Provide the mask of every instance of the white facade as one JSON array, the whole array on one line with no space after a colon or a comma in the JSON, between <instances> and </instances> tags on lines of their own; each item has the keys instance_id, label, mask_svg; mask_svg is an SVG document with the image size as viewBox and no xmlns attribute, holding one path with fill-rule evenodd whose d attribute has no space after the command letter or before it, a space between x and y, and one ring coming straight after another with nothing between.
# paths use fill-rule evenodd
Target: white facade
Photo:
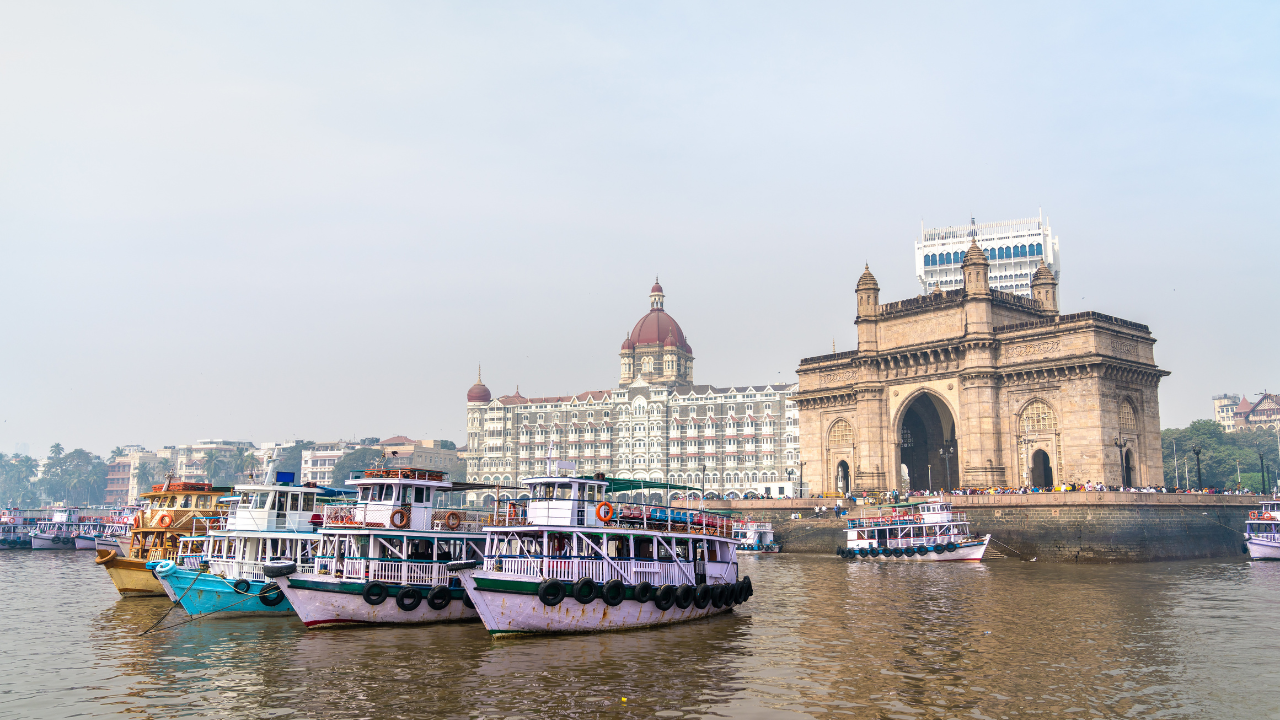
<instances>
[{"instance_id":1,"label":"white facade","mask_svg":"<svg viewBox=\"0 0 1280 720\"><path fill-rule=\"evenodd\" d=\"M1234 416L1241 399L1240 395L1225 393L1212 396L1214 408L1214 420L1220 424L1227 433L1235 430L1235 420Z\"/></svg>"},{"instance_id":2,"label":"white facade","mask_svg":"<svg viewBox=\"0 0 1280 720\"><path fill-rule=\"evenodd\" d=\"M962 258L974 239L990 260L989 280L990 288L1031 298L1030 280L1043 259L1055 278L1060 280L1060 259L1058 241L1043 217L1031 218L961 226L923 229L915 244L915 266L918 280L925 292L963 289Z\"/></svg>"},{"instance_id":3,"label":"white facade","mask_svg":"<svg viewBox=\"0 0 1280 720\"><path fill-rule=\"evenodd\" d=\"M334 442L318 442L310 449L301 451L301 477L298 482L305 483L313 482L320 486L326 486L333 483L333 469L338 460L358 447L343 441Z\"/></svg>"}]
</instances>

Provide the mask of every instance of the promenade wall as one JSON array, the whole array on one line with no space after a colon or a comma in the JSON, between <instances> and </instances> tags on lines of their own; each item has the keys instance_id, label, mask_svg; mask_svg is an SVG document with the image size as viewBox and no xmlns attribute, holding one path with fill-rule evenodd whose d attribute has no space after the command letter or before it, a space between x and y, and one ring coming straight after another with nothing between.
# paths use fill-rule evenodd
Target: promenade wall
<instances>
[{"instance_id":1,"label":"promenade wall","mask_svg":"<svg viewBox=\"0 0 1280 720\"><path fill-rule=\"evenodd\" d=\"M1155 561L1218 557L1242 558L1244 521L1262 498L1251 496L1101 492L951 496L955 508L967 512L974 533L993 535L993 547L1008 556L1047 562L1106 563ZM706 502L706 507L731 509L750 515L753 519L774 522L775 535L785 552L830 553L843 544L845 523L840 519L812 519L814 504L834 504L833 500L802 499L798 500ZM791 521L788 516L799 511L805 519Z\"/></svg>"}]
</instances>

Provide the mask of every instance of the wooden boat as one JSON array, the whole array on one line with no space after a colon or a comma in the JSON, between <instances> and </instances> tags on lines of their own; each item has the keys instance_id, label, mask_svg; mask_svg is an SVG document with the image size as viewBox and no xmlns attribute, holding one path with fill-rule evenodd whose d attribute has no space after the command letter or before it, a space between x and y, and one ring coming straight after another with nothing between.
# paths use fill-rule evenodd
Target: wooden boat
<instances>
[{"instance_id":1,"label":"wooden boat","mask_svg":"<svg viewBox=\"0 0 1280 720\"><path fill-rule=\"evenodd\" d=\"M753 594L749 577L740 581L731 521L726 517L691 509L636 503L612 503L606 499L619 489L601 473L592 478L538 477L523 480L530 490L530 499L500 504L496 523L485 528L486 538L483 558L451 563L490 634L596 632L670 624L727 612Z\"/></svg>"},{"instance_id":2,"label":"wooden boat","mask_svg":"<svg viewBox=\"0 0 1280 720\"><path fill-rule=\"evenodd\" d=\"M127 548L121 543L124 552L98 548L95 562L104 568L121 594L127 596L156 596L167 594L146 563L177 559L179 538L195 534L197 522L208 522L207 518L224 516L226 511L217 507L216 500L222 493L206 483L190 483L174 482L171 478L164 483L153 485L152 492L139 495L143 505L134 517Z\"/></svg>"},{"instance_id":3,"label":"wooden boat","mask_svg":"<svg viewBox=\"0 0 1280 720\"><path fill-rule=\"evenodd\" d=\"M837 554L849 559L968 562L980 562L992 536L979 537L971 534L965 513L954 511L951 503L932 499L922 502L880 506L873 510L864 510L861 517L848 520L846 546L838 549Z\"/></svg>"},{"instance_id":4,"label":"wooden boat","mask_svg":"<svg viewBox=\"0 0 1280 720\"><path fill-rule=\"evenodd\" d=\"M476 619L477 615L455 574L446 568L448 562L467 557L480 558L485 536L481 527L492 514L437 507L440 495L466 485L446 481L442 472L414 468L388 468L365 471L363 478L352 481L360 491L354 502L329 504L324 508L319 545L312 564L295 561L268 562L262 567L265 577L275 579L300 619L309 627L377 623L428 623Z\"/></svg>"}]
</instances>

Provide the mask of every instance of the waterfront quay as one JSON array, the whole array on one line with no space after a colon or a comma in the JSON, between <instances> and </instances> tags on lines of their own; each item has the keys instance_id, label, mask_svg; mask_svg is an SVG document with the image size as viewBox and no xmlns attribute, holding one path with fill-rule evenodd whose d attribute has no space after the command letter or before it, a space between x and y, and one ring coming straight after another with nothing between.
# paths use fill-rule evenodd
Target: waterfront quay
<instances>
[{"instance_id":1,"label":"waterfront quay","mask_svg":"<svg viewBox=\"0 0 1280 720\"><path fill-rule=\"evenodd\" d=\"M992 534L996 551L1011 557L1042 562L1101 563L1126 563L1205 558L1242 558L1243 528L1249 512L1258 508L1259 496L1240 495L1119 492L1047 492L1025 494L948 496L957 511L965 511L975 535ZM775 539L781 544L783 552L831 553L845 541L846 518L813 518L814 506L834 507L835 498L808 498L804 499L706 502L708 509L733 509L757 520L774 522ZM875 506L854 506L842 500L852 517ZM794 513L802 514L799 520L790 519Z\"/></svg>"}]
</instances>

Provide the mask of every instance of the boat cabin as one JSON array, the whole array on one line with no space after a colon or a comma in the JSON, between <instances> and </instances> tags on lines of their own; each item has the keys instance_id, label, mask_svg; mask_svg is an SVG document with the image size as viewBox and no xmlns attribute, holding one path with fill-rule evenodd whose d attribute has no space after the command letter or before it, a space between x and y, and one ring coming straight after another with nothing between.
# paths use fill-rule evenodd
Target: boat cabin
<instances>
[{"instance_id":1,"label":"boat cabin","mask_svg":"<svg viewBox=\"0 0 1280 720\"><path fill-rule=\"evenodd\" d=\"M604 500L609 484L608 480L564 477L542 477L523 480L531 492L527 504L527 523L534 525L563 525L597 527L605 525L596 512L597 505Z\"/></svg>"},{"instance_id":2,"label":"boat cabin","mask_svg":"<svg viewBox=\"0 0 1280 720\"><path fill-rule=\"evenodd\" d=\"M432 525L442 522L442 518L435 518L433 512L436 494L450 491L453 485L444 479L444 472L413 468L385 468L365 471L364 477L353 481L359 490L354 503L325 506L324 527L389 528L426 531L442 529Z\"/></svg>"},{"instance_id":3,"label":"boat cabin","mask_svg":"<svg viewBox=\"0 0 1280 720\"><path fill-rule=\"evenodd\" d=\"M237 485L234 489L235 495L227 499L232 505L226 528L231 531L294 532L313 532L312 519L316 512L316 497L325 491L321 488L297 487L286 485Z\"/></svg>"}]
</instances>

